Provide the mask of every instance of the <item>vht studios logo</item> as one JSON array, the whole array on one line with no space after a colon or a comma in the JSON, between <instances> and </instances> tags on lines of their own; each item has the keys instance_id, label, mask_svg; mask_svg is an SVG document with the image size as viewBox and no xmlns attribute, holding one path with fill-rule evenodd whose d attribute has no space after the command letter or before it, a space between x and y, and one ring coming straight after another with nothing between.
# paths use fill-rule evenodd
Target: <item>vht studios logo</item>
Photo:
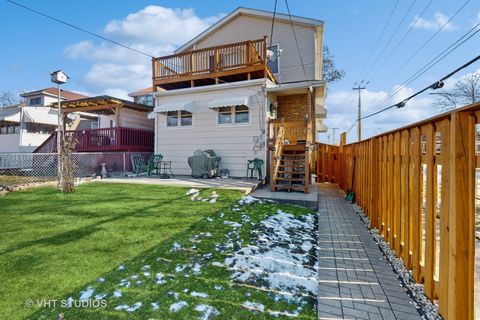
<instances>
[{"instance_id":1,"label":"vht studios logo","mask_svg":"<svg viewBox=\"0 0 480 320\"><path fill-rule=\"evenodd\" d=\"M57 307L68 308L104 308L108 305L106 300L75 300L71 298L63 300L45 299L29 299L24 303L27 308L37 307L42 308L53 308Z\"/></svg>"}]
</instances>

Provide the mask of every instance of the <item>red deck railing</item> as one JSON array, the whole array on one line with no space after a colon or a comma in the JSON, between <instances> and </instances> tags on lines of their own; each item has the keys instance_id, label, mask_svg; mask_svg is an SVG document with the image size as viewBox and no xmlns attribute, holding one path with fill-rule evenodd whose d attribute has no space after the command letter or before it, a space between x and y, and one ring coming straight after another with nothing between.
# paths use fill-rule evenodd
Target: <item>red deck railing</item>
<instances>
[{"instance_id":1,"label":"red deck railing","mask_svg":"<svg viewBox=\"0 0 480 320\"><path fill-rule=\"evenodd\" d=\"M91 152L114 151L143 152L152 152L154 148L154 132L152 131L138 129L119 127L113 128L106 128L71 131L65 131L65 137L72 137L75 141L75 152ZM41 145L34 151L44 153L56 152L56 131Z\"/></svg>"}]
</instances>

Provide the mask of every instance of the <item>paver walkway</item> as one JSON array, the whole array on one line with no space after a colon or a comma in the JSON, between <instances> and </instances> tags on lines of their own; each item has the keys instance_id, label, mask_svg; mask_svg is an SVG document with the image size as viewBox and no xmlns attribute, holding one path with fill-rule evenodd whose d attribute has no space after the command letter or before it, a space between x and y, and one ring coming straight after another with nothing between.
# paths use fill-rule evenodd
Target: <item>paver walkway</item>
<instances>
[{"instance_id":1,"label":"paver walkway","mask_svg":"<svg viewBox=\"0 0 480 320\"><path fill-rule=\"evenodd\" d=\"M394 272L358 215L354 211L352 206L344 200L344 194L336 184L321 184L319 192L319 274L319 294L318 303L319 319L420 319L419 314L403 288Z\"/></svg>"}]
</instances>

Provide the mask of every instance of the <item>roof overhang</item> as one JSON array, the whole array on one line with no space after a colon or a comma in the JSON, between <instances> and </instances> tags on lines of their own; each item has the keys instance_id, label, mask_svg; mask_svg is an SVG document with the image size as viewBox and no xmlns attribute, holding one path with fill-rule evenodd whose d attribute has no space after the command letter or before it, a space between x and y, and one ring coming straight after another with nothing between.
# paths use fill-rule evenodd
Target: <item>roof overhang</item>
<instances>
[{"instance_id":1,"label":"roof overhang","mask_svg":"<svg viewBox=\"0 0 480 320\"><path fill-rule=\"evenodd\" d=\"M105 96L100 96L80 99L61 101L62 113L81 112L96 113L107 114L111 114L115 113L115 109L122 108L143 112L151 112L154 108L151 106L140 104L110 96L104 95ZM57 102L50 105L53 108L57 108Z\"/></svg>"},{"instance_id":2,"label":"roof overhang","mask_svg":"<svg viewBox=\"0 0 480 320\"><path fill-rule=\"evenodd\" d=\"M297 91L307 90L307 89L311 88L315 89L325 87L326 83L324 80L317 80L313 81L304 81L280 84L272 86L266 88L267 93L274 93L279 94L283 93L294 94L296 90Z\"/></svg>"},{"instance_id":3,"label":"roof overhang","mask_svg":"<svg viewBox=\"0 0 480 320\"><path fill-rule=\"evenodd\" d=\"M215 31L228 22L237 16L241 15L252 16L263 18L271 20L273 16L273 12L249 8L239 7L230 13L202 32L191 40L180 47L173 52L178 53L190 49L194 44L206 37L211 33ZM291 19L293 24L297 24L314 27L321 25L325 22L321 21L321 20L291 15ZM290 16L286 14L280 13L275 13L275 20L280 21L284 21L290 23Z\"/></svg>"}]
</instances>

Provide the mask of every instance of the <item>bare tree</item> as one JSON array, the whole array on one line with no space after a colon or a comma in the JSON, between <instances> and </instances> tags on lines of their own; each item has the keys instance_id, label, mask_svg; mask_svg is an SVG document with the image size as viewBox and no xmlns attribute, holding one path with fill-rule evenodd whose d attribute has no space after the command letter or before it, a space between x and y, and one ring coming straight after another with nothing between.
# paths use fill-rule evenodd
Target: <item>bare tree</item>
<instances>
[{"instance_id":1,"label":"bare tree","mask_svg":"<svg viewBox=\"0 0 480 320\"><path fill-rule=\"evenodd\" d=\"M13 105L19 102L18 101L15 97L16 97L14 93L10 91L4 91L0 92L0 108L5 108Z\"/></svg>"},{"instance_id":2,"label":"bare tree","mask_svg":"<svg viewBox=\"0 0 480 320\"><path fill-rule=\"evenodd\" d=\"M480 101L480 73L474 73L468 75L455 83L455 87L451 90L448 91L444 90L433 94L438 95L438 98L436 104L441 112L446 112L465 105Z\"/></svg>"},{"instance_id":3,"label":"bare tree","mask_svg":"<svg viewBox=\"0 0 480 320\"><path fill-rule=\"evenodd\" d=\"M327 82L333 82L341 80L345 75L345 71L341 69L338 69L335 64L333 58L334 58L333 54L330 53L328 46L324 46L323 49L323 64L322 73L323 79Z\"/></svg>"}]
</instances>

